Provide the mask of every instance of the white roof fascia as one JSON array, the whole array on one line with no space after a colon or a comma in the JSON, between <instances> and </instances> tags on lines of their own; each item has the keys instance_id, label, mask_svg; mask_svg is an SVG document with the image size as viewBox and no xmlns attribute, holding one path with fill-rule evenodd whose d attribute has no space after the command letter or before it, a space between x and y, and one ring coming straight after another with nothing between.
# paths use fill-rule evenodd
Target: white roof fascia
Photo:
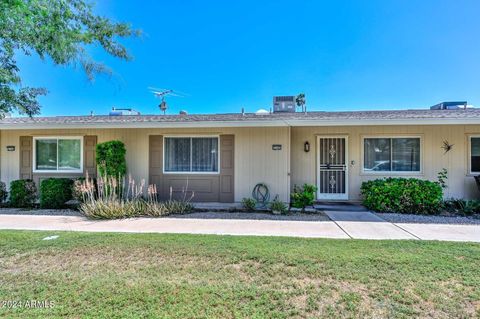
<instances>
[{"instance_id":1,"label":"white roof fascia","mask_svg":"<svg viewBox=\"0 0 480 319\"><path fill-rule=\"evenodd\" d=\"M422 118L418 119L409 119L352 119L332 120L328 119L324 120L282 119L255 121L256 120L232 121L203 121L181 122L128 122L118 123L110 122L62 123L58 124L54 123L16 123L0 124L0 130L40 129L55 129L108 128L198 128L221 127L285 127L290 126L294 127L309 126L368 126L377 125L381 126L400 125L465 125L480 124L480 118L433 118L429 119Z\"/></svg>"}]
</instances>

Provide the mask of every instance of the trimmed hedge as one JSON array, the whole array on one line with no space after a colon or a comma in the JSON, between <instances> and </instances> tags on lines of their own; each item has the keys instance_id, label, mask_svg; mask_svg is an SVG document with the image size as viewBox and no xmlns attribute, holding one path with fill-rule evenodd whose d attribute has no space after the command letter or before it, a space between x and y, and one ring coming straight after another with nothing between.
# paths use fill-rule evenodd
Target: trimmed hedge
<instances>
[{"instance_id":1,"label":"trimmed hedge","mask_svg":"<svg viewBox=\"0 0 480 319\"><path fill-rule=\"evenodd\" d=\"M96 163L101 176L108 176L116 178L120 178L126 175L126 171L127 169L125 156L126 150L124 143L117 140L113 140L102 143L96 144Z\"/></svg>"},{"instance_id":2,"label":"trimmed hedge","mask_svg":"<svg viewBox=\"0 0 480 319\"><path fill-rule=\"evenodd\" d=\"M363 182L361 188L361 193L363 197L363 205L369 209L380 212L419 214L436 214L441 210L443 201L443 194L442 189L439 183L430 181L413 178L388 178L384 179L379 179Z\"/></svg>"},{"instance_id":3,"label":"trimmed hedge","mask_svg":"<svg viewBox=\"0 0 480 319\"><path fill-rule=\"evenodd\" d=\"M64 208L66 202L72 199L72 189L74 181L68 178L49 178L42 181L40 185L40 208Z\"/></svg>"},{"instance_id":4,"label":"trimmed hedge","mask_svg":"<svg viewBox=\"0 0 480 319\"><path fill-rule=\"evenodd\" d=\"M24 180L15 180L10 183L10 206L14 207L23 208L30 208L34 206L37 198L37 189L34 181L30 179Z\"/></svg>"},{"instance_id":5,"label":"trimmed hedge","mask_svg":"<svg viewBox=\"0 0 480 319\"><path fill-rule=\"evenodd\" d=\"M5 183L0 181L0 203L4 203L8 196L7 188Z\"/></svg>"}]
</instances>

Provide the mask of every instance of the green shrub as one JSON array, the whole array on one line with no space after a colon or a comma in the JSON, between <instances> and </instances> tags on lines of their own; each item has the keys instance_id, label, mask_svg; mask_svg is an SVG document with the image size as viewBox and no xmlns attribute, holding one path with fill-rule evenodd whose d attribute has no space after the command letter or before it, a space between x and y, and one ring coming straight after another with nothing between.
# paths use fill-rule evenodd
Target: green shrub
<instances>
[{"instance_id":1,"label":"green shrub","mask_svg":"<svg viewBox=\"0 0 480 319\"><path fill-rule=\"evenodd\" d=\"M4 203L8 196L7 187L6 189L6 184L4 182L0 182L0 203Z\"/></svg>"},{"instance_id":2,"label":"green shrub","mask_svg":"<svg viewBox=\"0 0 480 319\"><path fill-rule=\"evenodd\" d=\"M303 187L294 186L294 191L291 195L291 203L292 207L305 209L304 208L307 206L309 206L313 205L315 197L315 193L317 192L317 187L314 185L308 184L304 184Z\"/></svg>"},{"instance_id":3,"label":"green shrub","mask_svg":"<svg viewBox=\"0 0 480 319\"><path fill-rule=\"evenodd\" d=\"M441 171L437 173L437 182L441 187L443 189L447 189L448 187L448 171L446 168L442 168L442 170Z\"/></svg>"},{"instance_id":4,"label":"green shrub","mask_svg":"<svg viewBox=\"0 0 480 319\"><path fill-rule=\"evenodd\" d=\"M421 214L437 214L442 208L442 198L443 196L441 184L435 182L413 178L387 178L385 179L379 179L363 182L361 188L361 192L363 199L363 205L369 209L382 212Z\"/></svg>"},{"instance_id":5,"label":"green shrub","mask_svg":"<svg viewBox=\"0 0 480 319\"><path fill-rule=\"evenodd\" d=\"M126 201L115 199L110 200L101 198L93 201L87 201L81 204L79 208L82 213L87 217L93 219L116 219L134 217L139 216L143 210L143 204L140 200Z\"/></svg>"},{"instance_id":6,"label":"green shrub","mask_svg":"<svg viewBox=\"0 0 480 319\"><path fill-rule=\"evenodd\" d=\"M242 201L242 205L245 210L250 211L254 211L256 208L256 200L251 198L243 198Z\"/></svg>"},{"instance_id":7,"label":"green shrub","mask_svg":"<svg viewBox=\"0 0 480 319\"><path fill-rule=\"evenodd\" d=\"M74 182L72 179L64 178L50 178L43 180L40 184L40 208L64 208L66 202L72 199L72 187Z\"/></svg>"},{"instance_id":8,"label":"green shrub","mask_svg":"<svg viewBox=\"0 0 480 319\"><path fill-rule=\"evenodd\" d=\"M272 212L277 212L281 214L285 214L288 210L288 209L287 205L283 202L279 200L278 195L277 195L274 200L270 203L270 208Z\"/></svg>"},{"instance_id":9,"label":"green shrub","mask_svg":"<svg viewBox=\"0 0 480 319\"><path fill-rule=\"evenodd\" d=\"M25 180L15 180L10 183L10 206L14 207L23 208L29 208L33 207L37 198L37 189L35 183L30 178Z\"/></svg>"},{"instance_id":10,"label":"green shrub","mask_svg":"<svg viewBox=\"0 0 480 319\"><path fill-rule=\"evenodd\" d=\"M101 176L120 178L126 175L126 162L125 157L126 151L125 146L123 142L116 140L96 144L96 163Z\"/></svg>"},{"instance_id":11,"label":"green shrub","mask_svg":"<svg viewBox=\"0 0 480 319\"><path fill-rule=\"evenodd\" d=\"M194 208L193 205L186 201L174 200L169 200L167 201L162 203L165 207L166 210L171 214L183 214L192 212Z\"/></svg>"},{"instance_id":12,"label":"green shrub","mask_svg":"<svg viewBox=\"0 0 480 319\"><path fill-rule=\"evenodd\" d=\"M72 198L81 202L85 199L84 198L82 190L82 186L85 180L86 179L82 177L82 178L75 179L72 186Z\"/></svg>"},{"instance_id":13,"label":"green shrub","mask_svg":"<svg viewBox=\"0 0 480 319\"><path fill-rule=\"evenodd\" d=\"M448 212L465 215L470 216L468 215L479 214L480 212L480 201L478 200L451 199L444 201L444 207Z\"/></svg>"},{"instance_id":14,"label":"green shrub","mask_svg":"<svg viewBox=\"0 0 480 319\"><path fill-rule=\"evenodd\" d=\"M160 217L169 215L170 213L166 205L157 201L153 201L147 200L149 201L142 201L142 206L143 206L140 211L142 215L152 217ZM193 210L193 206L189 204L189 207L185 207L188 205L182 206L186 209L184 210L187 211ZM170 208L172 208L171 205Z\"/></svg>"}]
</instances>

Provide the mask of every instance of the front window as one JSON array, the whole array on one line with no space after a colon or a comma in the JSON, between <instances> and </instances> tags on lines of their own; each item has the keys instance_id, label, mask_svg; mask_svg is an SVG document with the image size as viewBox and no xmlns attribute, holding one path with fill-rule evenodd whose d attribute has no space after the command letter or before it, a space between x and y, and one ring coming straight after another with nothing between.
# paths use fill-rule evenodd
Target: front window
<instances>
[{"instance_id":1,"label":"front window","mask_svg":"<svg viewBox=\"0 0 480 319\"><path fill-rule=\"evenodd\" d=\"M420 138L364 138L364 171L369 172L420 172Z\"/></svg>"},{"instance_id":2,"label":"front window","mask_svg":"<svg viewBox=\"0 0 480 319\"><path fill-rule=\"evenodd\" d=\"M80 172L83 170L82 165L82 138L76 138L67 137L63 138L52 138L48 137L46 138L35 138L34 141L35 153L34 164L35 171L56 172Z\"/></svg>"},{"instance_id":3,"label":"front window","mask_svg":"<svg viewBox=\"0 0 480 319\"><path fill-rule=\"evenodd\" d=\"M480 137L471 137L470 142L470 172L473 173L480 173Z\"/></svg>"},{"instance_id":4,"label":"front window","mask_svg":"<svg viewBox=\"0 0 480 319\"><path fill-rule=\"evenodd\" d=\"M219 154L218 149L218 137L165 137L164 166L164 171L181 173L188 172L203 172L214 173L218 172L218 158Z\"/></svg>"}]
</instances>

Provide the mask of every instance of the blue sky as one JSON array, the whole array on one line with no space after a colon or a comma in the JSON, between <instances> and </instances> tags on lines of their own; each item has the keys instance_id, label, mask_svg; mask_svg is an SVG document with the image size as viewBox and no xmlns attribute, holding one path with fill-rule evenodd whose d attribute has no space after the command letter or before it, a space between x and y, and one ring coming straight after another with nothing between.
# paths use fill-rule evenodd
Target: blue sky
<instances>
[{"instance_id":1,"label":"blue sky","mask_svg":"<svg viewBox=\"0 0 480 319\"><path fill-rule=\"evenodd\" d=\"M479 76L480 72L480 1L386 1L281 1L129 1L97 0L96 12L119 21L127 21L144 32L143 37L123 41L135 58L131 63L112 59L99 50L92 50L94 57L112 67L115 72L114 78L98 77L94 83L89 83L81 70L68 67L58 67L34 57L18 57L25 85L46 87L51 93L42 99L42 115L77 115L90 113L105 114L114 106L135 108L145 114L157 114L159 101L147 90L148 86L174 89L188 93L187 98L169 98L169 114L176 114L181 108L191 113L216 113L239 112L242 106L248 111L271 107L273 95L293 95L305 91L308 109L330 111L349 110L423 108L445 100L466 100L471 104L480 106Z\"/></svg>"}]
</instances>

